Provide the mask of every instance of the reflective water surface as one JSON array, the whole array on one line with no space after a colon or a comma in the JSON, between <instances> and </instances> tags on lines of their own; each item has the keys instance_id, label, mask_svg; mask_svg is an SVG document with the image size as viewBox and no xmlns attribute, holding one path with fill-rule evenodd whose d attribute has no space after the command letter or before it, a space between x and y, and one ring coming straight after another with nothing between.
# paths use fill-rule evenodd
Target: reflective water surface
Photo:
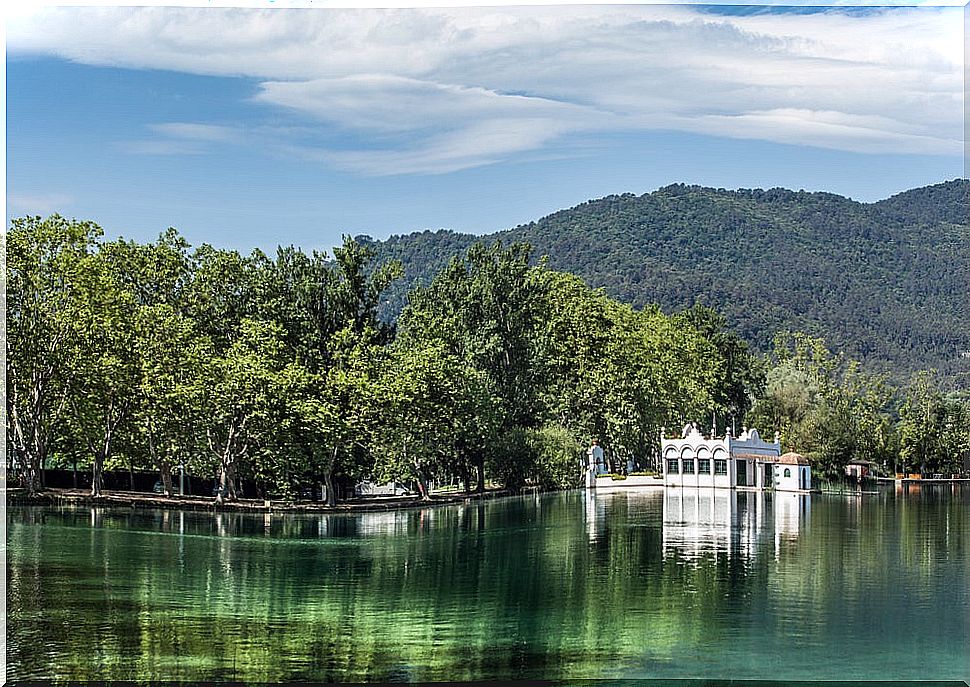
<instances>
[{"instance_id":1,"label":"reflective water surface","mask_svg":"<svg viewBox=\"0 0 970 687\"><path fill-rule=\"evenodd\" d=\"M691 489L591 495L576 491L421 510L324 516L213 514L195 512L17 508L8 510L8 678L285 681L438 680L609 677L716 677L782 679L969 679L970 670L970 487L923 487L861 496L766 494Z\"/></svg>"}]
</instances>

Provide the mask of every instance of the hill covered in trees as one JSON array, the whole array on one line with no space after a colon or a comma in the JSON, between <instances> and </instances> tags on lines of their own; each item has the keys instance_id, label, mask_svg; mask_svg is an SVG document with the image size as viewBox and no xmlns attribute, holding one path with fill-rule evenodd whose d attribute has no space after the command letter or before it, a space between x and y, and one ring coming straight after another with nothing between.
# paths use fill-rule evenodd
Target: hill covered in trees
<instances>
[{"instance_id":1,"label":"hill covered in trees","mask_svg":"<svg viewBox=\"0 0 970 687\"><path fill-rule=\"evenodd\" d=\"M936 368L953 386L970 387L970 181L963 179L911 190L875 203L861 203L834 194L780 189L728 190L675 184L644 195L625 194L593 200L524 225L484 237L445 231L416 233L379 242L358 236L376 249L380 260L400 259L406 275L385 300L385 316L394 317L403 306L408 288L427 282L455 256L481 238L532 244L535 256L547 256L549 268L577 274L590 285L638 308L655 303L668 313L702 302L724 313L730 326L758 350L769 351L775 334L788 329L824 338L831 348L863 362L868 369L902 379L919 369Z\"/></svg>"}]
</instances>

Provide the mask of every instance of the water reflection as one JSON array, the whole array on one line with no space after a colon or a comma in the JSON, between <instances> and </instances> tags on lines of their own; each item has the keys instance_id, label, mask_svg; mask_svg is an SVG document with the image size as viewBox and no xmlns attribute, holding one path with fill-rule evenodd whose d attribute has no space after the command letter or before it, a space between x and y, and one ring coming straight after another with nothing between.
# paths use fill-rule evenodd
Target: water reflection
<instances>
[{"instance_id":1,"label":"water reflection","mask_svg":"<svg viewBox=\"0 0 970 687\"><path fill-rule=\"evenodd\" d=\"M583 494L585 507L585 520L588 542L593 543L597 542L598 536L599 524L605 520L605 498L597 499L595 490L585 490Z\"/></svg>"},{"instance_id":2,"label":"water reflection","mask_svg":"<svg viewBox=\"0 0 970 687\"><path fill-rule=\"evenodd\" d=\"M966 677L970 595L970 494L939 490L895 497L892 487L878 496L854 497L681 489L589 494L582 491L528 496L430 509L354 514L260 515L96 509L13 509L10 516L8 558L9 667L14 679L254 681L477 680L696 676L762 679Z\"/></svg>"},{"instance_id":3,"label":"water reflection","mask_svg":"<svg viewBox=\"0 0 970 687\"><path fill-rule=\"evenodd\" d=\"M747 560L757 555L772 540L777 553L782 539L792 542L808 531L812 495L806 494L772 493L708 488L677 488L664 490L663 503L663 546L665 555L676 555L691 560L720 553L735 555Z\"/></svg>"},{"instance_id":4,"label":"water reflection","mask_svg":"<svg viewBox=\"0 0 970 687\"><path fill-rule=\"evenodd\" d=\"M386 512L361 513L357 525L357 533L362 536L383 536L397 534L406 534L410 528L410 524L413 518L413 513L406 511L390 511Z\"/></svg>"},{"instance_id":5,"label":"water reflection","mask_svg":"<svg viewBox=\"0 0 970 687\"><path fill-rule=\"evenodd\" d=\"M771 495L774 503L774 515L776 539L780 537L786 537L790 540L796 540L801 533L808 531L810 522L812 498L811 494L787 493L777 492Z\"/></svg>"}]
</instances>

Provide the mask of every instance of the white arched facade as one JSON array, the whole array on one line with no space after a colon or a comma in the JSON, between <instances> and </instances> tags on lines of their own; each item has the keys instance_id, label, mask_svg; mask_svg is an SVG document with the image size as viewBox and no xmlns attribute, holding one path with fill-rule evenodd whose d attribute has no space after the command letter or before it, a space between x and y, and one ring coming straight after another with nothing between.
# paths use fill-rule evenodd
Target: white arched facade
<instances>
[{"instance_id":1,"label":"white arched facade","mask_svg":"<svg viewBox=\"0 0 970 687\"><path fill-rule=\"evenodd\" d=\"M694 426L688 426L680 439L662 439L663 475L665 484L669 486L737 488L763 489L775 486L774 467L781 453L780 441L769 442L763 441L756 429L746 430L736 439L729 433L723 438L706 437Z\"/></svg>"}]
</instances>

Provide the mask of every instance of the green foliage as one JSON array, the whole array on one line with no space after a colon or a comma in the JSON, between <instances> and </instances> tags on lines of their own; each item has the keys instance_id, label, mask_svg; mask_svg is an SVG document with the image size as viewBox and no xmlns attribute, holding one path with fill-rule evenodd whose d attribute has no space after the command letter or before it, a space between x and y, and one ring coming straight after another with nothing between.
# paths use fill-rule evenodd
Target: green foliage
<instances>
[{"instance_id":1,"label":"green foliage","mask_svg":"<svg viewBox=\"0 0 970 687\"><path fill-rule=\"evenodd\" d=\"M966 472L970 469L970 398L965 394L954 394L948 397L943 395L929 372L916 374L905 391L899 413L898 436L901 471L915 469L923 473L941 473L946 474Z\"/></svg>"},{"instance_id":2,"label":"green foliage","mask_svg":"<svg viewBox=\"0 0 970 687\"><path fill-rule=\"evenodd\" d=\"M534 469L539 486L545 489L563 489L582 486L586 460L575 437L564 428L553 425L547 425L539 429L529 431L528 443L533 455Z\"/></svg>"},{"instance_id":3,"label":"green foliage","mask_svg":"<svg viewBox=\"0 0 970 687\"><path fill-rule=\"evenodd\" d=\"M776 353L777 365L769 371L766 393L756 404L751 418L758 427L781 432L783 447L803 453L813 462L813 470L825 477L838 477L849 460L871 460L884 472L910 471L951 474L970 470L969 454L970 423L966 421L970 404L960 393L945 398L932 372L920 372L904 387L894 387L885 376L874 376L862 372L858 363L833 355L821 340L801 334L778 336Z\"/></svg>"},{"instance_id":4,"label":"green foliage","mask_svg":"<svg viewBox=\"0 0 970 687\"><path fill-rule=\"evenodd\" d=\"M482 444L491 438L497 414L497 400L490 396L487 383L482 374L467 365L440 340L430 340L422 344L397 342L392 348L378 382L377 397L381 407L379 424L380 430L375 434L376 472L385 478L407 478L417 480L423 498L428 498L428 483L432 476L446 470L468 471L463 459L469 450L482 450Z\"/></svg>"},{"instance_id":5,"label":"green foliage","mask_svg":"<svg viewBox=\"0 0 970 687\"><path fill-rule=\"evenodd\" d=\"M401 336L404 341L426 339L441 340L450 352L484 376L492 393L500 400L506 426L526 425L535 413L535 331L540 315L542 285L529 266L530 247L523 244L514 244L506 248L497 242L492 244L475 243L463 258L455 258L433 281L429 287L416 289L409 297L410 303L401 318Z\"/></svg>"},{"instance_id":6,"label":"green foliage","mask_svg":"<svg viewBox=\"0 0 970 687\"><path fill-rule=\"evenodd\" d=\"M490 245L474 244L463 258L456 258L425 288L414 289L400 321L398 344L407 349L439 350L444 359L451 360L456 378L469 380L464 388L474 392L456 399L454 404L444 410L454 426L465 428L456 442L452 468L462 475L475 471L478 490L484 489L487 461L506 486L515 487L523 481L528 470L512 467L508 443L521 429L536 425L540 419L538 342L537 332L541 315L543 284L529 264L530 247L516 243L506 248L496 242Z\"/></svg>"},{"instance_id":7,"label":"green foliage","mask_svg":"<svg viewBox=\"0 0 970 687\"><path fill-rule=\"evenodd\" d=\"M161 304L142 307L135 317L136 342L134 350L138 377L133 410L134 429L130 434L128 451L147 455L149 466L160 471L166 493L172 493L171 470L173 466L186 463L199 470L205 444L198 439L206 417L201 413L203 388L198 382L204 375L211 346L207 338L200 336L194 320L178 313L171 305Z\"/></svg>"},{"instance_id":8,"label":"green foliage","mask_svg":"<svg viewBox=\"0 0 970 687\"><path fill-rule=\"evenodd\" d=\"M79 386L70 396L75 436L88 448L93 460L92 479L92 495L99 495L102 487L102 471L115 450L118 436L124 424L128 421L137 398L139 367L135 352L137 345L137 330L132 325L139 311L138 295L134 285L143 277L138 259L139 247L119 240L101 245L100 250L82 260L81 273L76 281L72 311L73 339L77 344L76 365Z\"/></svg>"},{"instance_id":9,"label":"green foliage","mask_svg":"<svg viewBox=\"0 0 970 687\"><path fill-rule=\"evenodd\" d=\"M96 495L105 469L157 470L169 495L172 468L184 464L191 474L217 477L228 499L254 487L257 495L292 495L301 487L322 484L332 505L341 483L366 478L415 482L426 499L432 484L462 482L467 491L496 482L512 490L531 483L547 489L580 485L587 461L583 448L597 438L613 475L656 471L661 428L711 419L719 428L738 423L781 432L784 445L808 455L822 476L835 476L850 458L874 459L885 471L901 468L944 473L970 470L970 402L964 392L950 391L932 373L918 375L904 388L829 350L821 339L805 334L779 334L772 360L758 360L721 313L698 302L674 315L621 303L578 277L533 264L528 244L473 243L424 286L412 290L396 329L378 320L378 311L401 271L399 263L376 264L376 244L345 239L334 258L281 247L274 257L190 246L172 229L150 244L101 240L98 226L54 217L15 220L8 235L8 435L18 474L33 491L47 461L90 465ZM775 196L739 195L737 201L780 202Z\"/></svg>"},{"instance_id":10,"label":"green foliage","mask_svg":"<svg viewBox=\"0 0 970 687\"><path fill-rule=\"evenodd\" d=\"M372 262L376 252L372 247L357 242L348 236L344 236L343 246L335 249L336 273L335 294L336 308L355 333L360 335L368 328L376 329L384 341L389 339L391 332L385 325L377 321L377 313L382 294L392 283L403 275L403 269L398 261L385 262L376 268L372 268Z\"/></svg>"},{"instance_id":11,"label":"green foliage","mask_svg":"<svg viewBox=\"0 0 970 687\"><path fill-rule=\"evenodd\" d=\"M661 427L682 424L685 420L707 416L714 411L724 412L719 400L728 398L727 361L719 352L714 337L723 335L717 325L703 331L696 328L690 316L667 317L654 308L638 311L607 297L603 291L590 289L577 277L536 268L546 285L545 314L540 337L544 399L550 420L570 430L574 436L599 439L613 463L625 466L628 459L643 463L656 461L657 437ZM745 394L752 393L739 380L736 384Z\"/></svg>"},{"instance_id":12,"label":"green foliage","mask_svg":"<svg viewBox=\"0 0 970 687\"><path fill-rule=\"evenodd\" d=\"M79 352L74 318L77 284L84 275L84 266L103 231L91 222L78 222L54 215L48 218L28 217L14 220L5 236L6 265L5 280L7 316L7 371L6 410L11 454L29 491L34 492L40 487L40 471L56 449L63 449L72 440L61 431L68 417L71 393L77 386L75 371Z\"/></svg>"},{"instance_id":13,"label":"green foliage","mask_svg":"<svg viewBox=\"0 0 970 687\"><path fill-rule=\"evenodd\" d=\"M514 427L503 434L501 442L496 442L489 454L489 461L487 466L491 475L509 489L515 490L521 488L525 484L528 477L534 470L536 465L536 456L534 448L530 441L530 433L522 427Z\"/></svg>"},{"instance_id":14,"label":"green foliage","mask_svg":"<svg viewBox=\"0 0 970 687\"><path fill-rule=\"evenodd\" d=\"M896 382L905 382L911 372L933 366L950 386L970 384L970 332L960 324L970 320L966 273L970 264L969 182L964 179L913 190L878 203L864 204L831 194L788 191L784 189L730 191L675 184L641 196L626 194L593 200L486 238L529 243L552 269L573 273L615 298L641 309L656 303L667 313L688 309L700 301L721 312L730 328L762 354L770 352L774 334L781 330L803 331L826 340L832 347L863 363L869 373L889 373ZM465 251L476 237L445 232L423 232L374 244L380 259L393 258L403 262L407 279L390 295L384 316L392 319L400 310L411 284L426 284L448 259Z\"/></svg>"}]
</instances>

